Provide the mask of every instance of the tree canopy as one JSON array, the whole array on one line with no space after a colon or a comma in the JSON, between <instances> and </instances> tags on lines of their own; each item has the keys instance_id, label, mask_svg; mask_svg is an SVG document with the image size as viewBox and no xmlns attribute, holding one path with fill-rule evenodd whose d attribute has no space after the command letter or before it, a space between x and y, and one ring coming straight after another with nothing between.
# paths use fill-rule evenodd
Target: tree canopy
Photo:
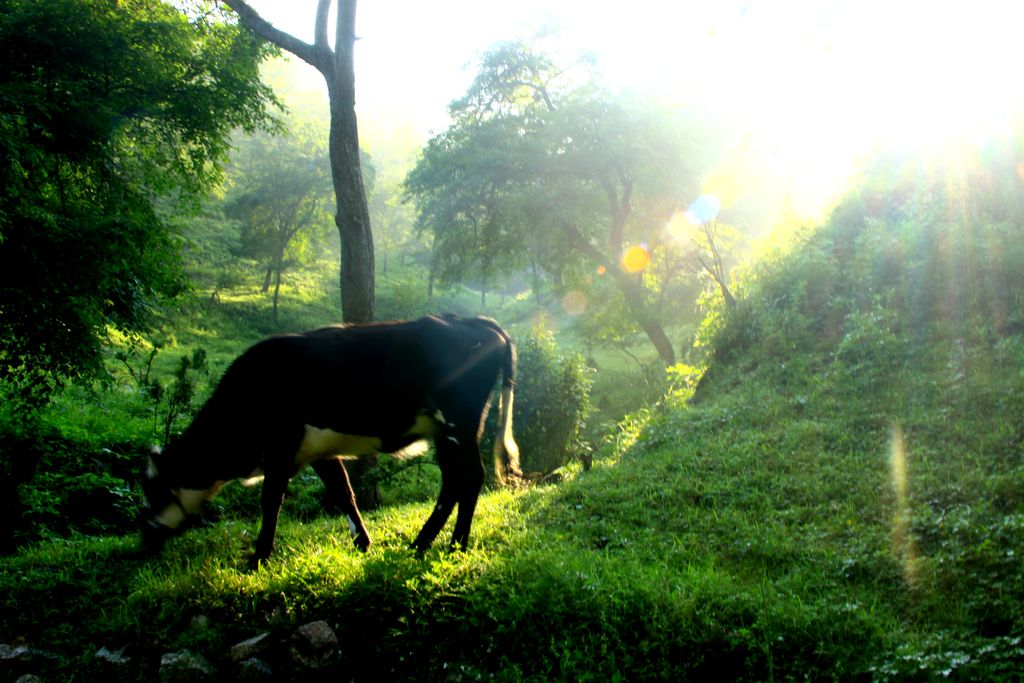
<instances>
[{"instance_id":1,"label":"tree canopy","mask_svg":"<svg viewBox=\"0 0 1024 683\"><path fill-rule=\"evenodd\" d=\"M641 96L610 92L589 78L579 79L527 43L500 44L481 59L480 71L465 97L451 104L452 126L431 140L407 182L407 194L417 205L419 229L434 237L434 271L443 281L475 277L487 283L493 276L528 265L535 271L545 271L563 291L572 279L593 288L595 276L609 278L615 304L644 331L666 364L674 363L675 351L663 328L663 308L670 300L662 295L685 271L671 262L682 258L682 249L664 234L667 222L694 198L702 152L687 136L692 135L680 113ZM658 261L666 268L647 268ZM595 292L595 301L606 297Z\"/></svg>"},{"instance_id":2,"label":"tree canopy","mask_svg":"<svg viewBox=\"0 0 1024 683\"><path fill-rule=\"evenodd\" d=\"M154 304L183 290L178 245L157 208L157 200L173 199L176 208L192 205L219 179L231 130L273 126L271 91L259 81L258 65L272 49L248 32L221 20L215 6L194 2L187 13L159 0L0 0L0 50L5 68L0 78L0 149L6 161L0 169L0 358L3 378L23 385L31 377L57 379L95 369L107 324L131 330L143 327Z\"/></svg>"}]
</instances>

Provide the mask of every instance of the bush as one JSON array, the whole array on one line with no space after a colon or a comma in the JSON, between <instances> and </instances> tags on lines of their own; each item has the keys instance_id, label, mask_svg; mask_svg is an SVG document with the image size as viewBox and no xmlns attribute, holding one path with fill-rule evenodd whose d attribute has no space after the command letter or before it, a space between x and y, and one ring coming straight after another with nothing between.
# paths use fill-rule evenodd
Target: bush
<instances>
[{"instance_id":1,"label":"bush","mask_svg":"<svg viewBox=\"0 0 1024 683\"><path fill-rule=\"evenodd\" d=\"M515 435L521 451L521 459L524 472L550 472L564 465L584 447L581 438L590 407L591 372L581 354L562 355L558 349L552 333L541 327L536 327L518 345L518 360L514 412Z\"/></svg>"}]
</instances>

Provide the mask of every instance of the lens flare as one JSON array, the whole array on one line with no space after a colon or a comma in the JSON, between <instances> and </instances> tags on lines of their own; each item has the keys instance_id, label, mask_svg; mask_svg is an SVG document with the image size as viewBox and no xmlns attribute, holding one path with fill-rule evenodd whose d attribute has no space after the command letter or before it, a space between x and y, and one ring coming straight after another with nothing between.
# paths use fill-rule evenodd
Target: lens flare
<instances>
[{"instance_id":1,"label":"lens flare","mask_svg":"<svg viewBox=\"0 0 1024 683\"><path fill-rule=\"evenodd\" d=\"M687 219L694 225L699 225L714 220L720 211L722 206L721 201L714 195L706 194L701 196L690 205L686 212Z\"/></svg>"},{"instance_id":2,"label":"lens flare","mask_svg":"<svg viewBox=\"0 0 1024 683\"><path fill-rule=\"evenodd\" d=\"M622 257L621 266L623 270L628 273L638 273L647 268L651 260L650 254L645 245L636 245L628 248L624 253Z\"/></svg>"},{"instance_id":3,"label":"lens flare","mask_svg":"<svg viewBox=\"0 0 1024 683\"><path fill-rule=\"evenodd\" d=\"M587 297L582 291L574 290L565 294L562 300L562 306L564 311L571 316L578 316L582 314L586 311L588 303Z\"/></svg>"}]
</instances>

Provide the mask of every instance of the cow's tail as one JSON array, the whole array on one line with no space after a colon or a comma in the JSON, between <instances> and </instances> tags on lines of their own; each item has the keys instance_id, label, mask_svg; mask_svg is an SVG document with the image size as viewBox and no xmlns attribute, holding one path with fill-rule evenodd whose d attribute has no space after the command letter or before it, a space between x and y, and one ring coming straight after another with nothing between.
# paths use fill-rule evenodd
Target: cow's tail
<instances>
[{"instance_id":1,"label":"cow's tail","mask_svg":"<svg viewBox=\"0 0 1024 683\"><path fill-rule=\"evenodd\" d=\"M494 462L496 478L501 483L511 483L522 478L518 446L513 437L513 410L515 375L516 355L515 348L508 334L495 323L490 321L505 343L502 351L501 368L502 381L499 395L498 432L495 436L494 455Z\"/></svg>"}]
</instances>

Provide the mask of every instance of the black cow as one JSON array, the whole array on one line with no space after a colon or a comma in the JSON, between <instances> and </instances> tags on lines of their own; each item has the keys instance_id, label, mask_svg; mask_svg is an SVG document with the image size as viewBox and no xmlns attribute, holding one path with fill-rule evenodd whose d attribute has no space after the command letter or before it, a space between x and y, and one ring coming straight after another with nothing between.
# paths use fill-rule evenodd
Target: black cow
<instances>
[{"instance_id":1,"label":"black cow","mask_svg":"<svg viewBox=\"0 0 1024 683\"><path fill-rule=\"evenodd\" d=\"M468 545L471 522L485 474L478 444L494 386L501 378L499 433L495 441L495 466L499 476L519 476L518 451L511 432L515 353L509 335L492 320L445 315L404 322L332 326L301 333L275 336L253 345L229 366L217 388L185 432L162 452L153 450L143 481L149 508L140 521L144 546L158 550L167 538L182 530L203 504L227 481L264 475L261 494L262 522L252 562L264 562L272 552L278 516L289 479L309 463L325 484L329 502L346 513L355 545L363 551L371 544L340 456L395 453L426 437L433 440L443 481L437 503L412 545L419 553L427 550L458 503L452 547Z\"/></svg>"}]
</instances>

